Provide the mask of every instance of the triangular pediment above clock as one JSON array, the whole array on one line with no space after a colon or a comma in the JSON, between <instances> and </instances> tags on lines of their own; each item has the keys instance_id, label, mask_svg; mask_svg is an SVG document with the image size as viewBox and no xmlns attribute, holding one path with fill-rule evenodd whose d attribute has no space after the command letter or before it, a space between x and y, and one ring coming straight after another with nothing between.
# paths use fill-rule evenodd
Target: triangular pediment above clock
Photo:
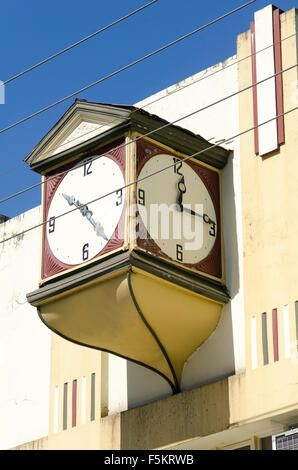
<instances>
[{"instance_id":1,"label":"triangular pediment above clock","mask_svg":"<svg viewBox=\"0 0 298 470\"><path fill-rule=\"evenodd\" d=\"M218 145L212 145L199 135L171 123L156 115L151 114L143 109L127 105L118 105L103 103L97 103L76 99L73 104L60 119L27 156L23 159L34 171L43 174L62 165L67 161L88 152L122 136L131 131L148 136L165 145L186 155L197 155L198 159L216 168L222 169L227 162L229 152Z\"/></svg>"},{"instance_id":2,"label":"triangular pediment above clock","mask_svg":"<svg viewBox=\"0 0 298 470\"><path fill-rule=\"evenodd\" d=\"M37 165L53 160L54 156L62 154L73 149L79 149L86 142L91 142L97 137L104 134L128 120L132 108L128 106L119 106L88 102L81 100L76 100L74 103L56 124L37 145L24 160L33 168Z\"/></svg>"}]
</instances>

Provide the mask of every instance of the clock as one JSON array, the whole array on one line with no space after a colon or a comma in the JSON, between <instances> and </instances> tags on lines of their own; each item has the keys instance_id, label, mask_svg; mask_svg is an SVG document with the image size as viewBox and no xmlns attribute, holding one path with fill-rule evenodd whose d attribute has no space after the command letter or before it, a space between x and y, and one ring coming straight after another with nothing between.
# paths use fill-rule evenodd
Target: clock
<instances>
[{"instance_id":1,"label":"clock","mask_svg":"<svg viewBox=\"0 0 298 470\"><path fill-rule=\"evenodd\" d=\"M124 224L125 192L123 188L125 184L125 178L123 165L119 164L119 152L101 155L89 156L67 167L58 173L57 177L49 175L45 185L45 193L44 216L47 222L44 227L43 242L43 265L42 274L43 278L51 276L64 270L70 269L90 261L123 245L124 237Z\"/></svg>"},{"instance_id":2,"label":"clock","mask_svg":"<svg viewBox=\"0 0 298 470\"><path fill-rule=\"evenodd\" d=\"M138 159L138 175L137 194L138 216L138 245L147 251L183 266L221 278L221 239L219 198L219 175L217 171L201 164L193 159L184 161L182 157L147 143L139 144Z\"/></svg>"}]
</instances>

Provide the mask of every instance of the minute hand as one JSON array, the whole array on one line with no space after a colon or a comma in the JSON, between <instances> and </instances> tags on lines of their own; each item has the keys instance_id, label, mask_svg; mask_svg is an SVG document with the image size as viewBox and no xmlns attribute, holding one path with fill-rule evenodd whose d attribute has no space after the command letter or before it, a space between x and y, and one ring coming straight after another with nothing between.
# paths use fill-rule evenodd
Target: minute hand
<instances>
[{"instance_id":1,"label":"minute hand","mask_svg":"<svg viewBox=\"0 0 298 470\"><path fill-rule=\"evenodd\" d=\"M74 196L68 196L67 194L63 193L62 192L63 197L68 201L69 205L74 205L78 208L80 212L92 225L98 237L99 236L100 236L106 240L108 240L107 236L106 235L100 222L95 222L92 216L94 214L89 210L87 205L81 204L79 200L76 200Z\"/></svg>"},{"instance_id":2,"label":"minute hand","mask_svg":"<svg viewBox=\"0 0 298 470\"><path fill-rule=\"evenodd\" d=\"M204 222L208 224L215 224L215 222L206 214L200 214L182 205L182 209L183 211L191 214L192 215L203 218Z\"/></svg>"}]
</instances>

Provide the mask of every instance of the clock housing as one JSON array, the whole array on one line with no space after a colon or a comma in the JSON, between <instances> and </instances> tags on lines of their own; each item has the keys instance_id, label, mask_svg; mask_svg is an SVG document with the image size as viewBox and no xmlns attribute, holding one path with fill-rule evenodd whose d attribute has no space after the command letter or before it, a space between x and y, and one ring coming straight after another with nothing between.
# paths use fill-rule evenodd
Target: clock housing
<instances>
[{"instance_id":1,"label":"clock housing","mask_svg":"<svg viewBox=\"0 0 298 470\"><path fill-rule=\"evenodd\" d=\"M125 211L126 205L125 190L121 189L125 186L125 158L124 139L120 139L107 146L49 172L45 175L43 187L43 220L48 222L43 225L42 246L42 280L91 262L123 247L125 243ZM101 197L114 190L116 191L106 197Z\"/></svg>"}]
</instances>

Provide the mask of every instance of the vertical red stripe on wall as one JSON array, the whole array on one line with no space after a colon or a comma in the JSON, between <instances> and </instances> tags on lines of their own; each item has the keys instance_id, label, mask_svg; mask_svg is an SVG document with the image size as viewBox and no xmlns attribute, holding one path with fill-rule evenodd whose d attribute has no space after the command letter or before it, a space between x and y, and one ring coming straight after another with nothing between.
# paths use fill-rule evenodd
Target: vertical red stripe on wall
<instances>
[{"instance_id":1,"label":"vertical red stripe on wall","mask_svg":"<svg viewBox=\"0 0 298 470\"><path fill-rule=\"evenodd\" d=\"M72 427L74 427L76 426L77 410L77 380L73 380L72 385Z\"/></svg>"},{"instance_id":2,"label":"vertical red stripe on wall","mask_svg":"<svg viewBox=\"0 0 298 470\"><path fill-rule=\"evenodd\" d=\"M250 25L251 35L251 49L252 55L251 59L252 67L252 85L256 84L257 80L256 71L256 57L255 53L256 53L255 30L255 23L251 21ZM253 120L254 126L258 126L258 113L257 90L257 86L252 87L253 101ZM254 138L255 154L259 154L259 138L258 129L259 128L255 127L254 132Z\"/></svg>"},{"instance_id":3,"label":"vertical red stripe on wall","mask_svg":"<svg viewBox=\"0 0 298 470\"><path fill-rule=\"evenodd\" d=\"M284 111L283 100L283 82L282 73L278 73L282 71L281 45L280 20L280 10L276 8L273 12L273 28L274 50L275 72L280 74L275 76L276 88L276 99L277 115L281 115ZM277 120L278 144L284 143L285 139L284 130L284 117L280 116Z\"/></svg>"},{"instance_id":4,"label":"vertical red stripe on wall","mask_svg":"<svg viewBox=\"0 0 298 470\"><path fill-rule=\"evenodd\" d=\"M279 356L278 339L278 324L277 309L273 309L272 312L272 320L273 340L273 350L274 360L275 362L279 360Z\"/></svg>"}]
</instances>

